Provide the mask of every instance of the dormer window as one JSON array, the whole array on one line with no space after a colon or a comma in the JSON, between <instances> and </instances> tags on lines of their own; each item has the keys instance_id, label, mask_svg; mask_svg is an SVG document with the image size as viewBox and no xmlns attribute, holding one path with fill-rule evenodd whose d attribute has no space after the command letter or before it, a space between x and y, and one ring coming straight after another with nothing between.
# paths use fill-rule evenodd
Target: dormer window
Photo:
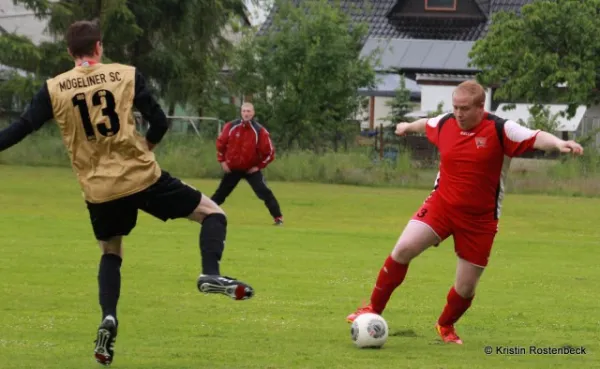
<instances>
[{"instance_id":1,"label":"dormer window","mask_svg":"<svg viewBox=\"0 0 600 369\"><path fill-rule=\"evenodd\" d=\"M457 0L424 0L425 4L425 10L428 11L456 11L457 4Z\"/></svg>"}]
</instances>

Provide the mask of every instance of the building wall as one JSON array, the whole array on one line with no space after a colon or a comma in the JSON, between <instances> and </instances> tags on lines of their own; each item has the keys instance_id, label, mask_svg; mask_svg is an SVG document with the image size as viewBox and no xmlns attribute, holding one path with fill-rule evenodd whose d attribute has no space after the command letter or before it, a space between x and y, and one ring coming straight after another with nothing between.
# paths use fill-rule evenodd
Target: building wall
<instances>
[{"instance_id":1,"label":"building wall","mask_svg":"<svg viewBox=\"0 0 600 369\"><path fill-rule=\"evenodd\" d=\"M452 110L452 94L457 85L421 85L421 110L425 112L436 111L439 103L443 103L442 109L444 112ZM490 112L491 108L491 91L489 88L486 92L486 98L485 109Z\"/></svg>"},{"instance_id":2,"label":"building wall","mask_svg":"<svg viewBox=\"0 0 600 369\"><path fill-rule=\"evenodd\" d=\"M0 0L0 26L3 31L28 37L35 44L39 44L44 41L51 41L54 39L46 32L47 24L47 20L43 19L41 20L36 17L34 12L26 8L22 5L15 5L12 0Z\"/></svg>"},{"instance_id":3,"label":"building wall","mask_svg":"<svg viewBox=\"0 0 600 369\"><path fill-rule=\"evenodd\" d=\"M391 114L391 108L385 104L393 101L393 97L366 97L369 101L367 108L359 113L360 120L361 124L361 129L366 130L370 129L370 119L369 114L372 110L373 116L373 129L376 129L382 125L386 127L396 123L390 122L384 119ZM373 108L371 110L371 101L374 101Z\"/></svg>"},{"instance_id":4,"label":"building wall","mask_svg":"<svg viewBox=\"0 0 600 369\"><path fill-rule=\"evenodd\" d=\"M595 105L588 108L582 120L574 134L572 138L576 139L582 136L586 136L596 130L600 130L600 105ZM600 133L596 133L593 143L596 148L600 147Z\"/></svg>"}]
</instances>

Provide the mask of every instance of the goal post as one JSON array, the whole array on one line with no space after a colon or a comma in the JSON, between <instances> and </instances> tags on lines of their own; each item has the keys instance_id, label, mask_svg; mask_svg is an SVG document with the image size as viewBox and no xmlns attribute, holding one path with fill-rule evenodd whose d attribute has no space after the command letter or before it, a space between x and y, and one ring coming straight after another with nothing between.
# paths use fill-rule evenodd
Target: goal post
<instances>
[{"instance_id":1,"label":"goal post","mask_svg":"<svg viewBox=\"0 0 600 369\"><path fill-rule=\"evenodd\" d=\"M199 137L202 137L201 129L200 125L205 122L215 124L216 128L215 131L216 138L220 133L225 122L223 120L216 117L190 116L168 115L166 116L173 128L177 131L189 131L189 127L193 133ZM147 122L138 111L134 113L136 124L136 128L141 132L146 132L149 126ZM180 123L179 127L173 127L173 123L175 122Z\"/></svg>"}]
</instances>

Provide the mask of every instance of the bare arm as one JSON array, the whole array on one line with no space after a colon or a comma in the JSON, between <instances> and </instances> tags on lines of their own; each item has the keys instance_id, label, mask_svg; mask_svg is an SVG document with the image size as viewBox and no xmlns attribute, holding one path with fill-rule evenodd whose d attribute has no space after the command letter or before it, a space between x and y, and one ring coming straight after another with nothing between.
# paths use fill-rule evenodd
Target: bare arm
<instances>
[{"instance_id":1,"label":"bare arm","mask_svg":"<svg viewBox=\"0 0 600 369\"><path fill-rule=\"evenodd\" d=\"M582 146L576 142L572 140L565 141L549 133L541 131L537 135L533 147L540 150L547 151L558 151L562 153L572 153L578 155L582 155L584 150Z\"/></svg>"},{"instance_id":2,"label":"bare arm","mask_svg":"<svg viewBox=\"0 0 600 369\"><path fill-rule=\"evenodd\" d=\"M540 131L537 135L533 147L536 149L546 151L551 151L558 150L563 146L561 146L564 141L553 135L544 131Z\"/></svg>"},{"instance_id":3,"label":"bare arm","mask_svg":"<svg viewBox=\"0 0 600 369\"><path fill-rule=\"evenodd\" d=\"M404 122L396 124L396 128L395 135L402 136L408 133L426 133L426 126L429 118L422 118L410 123Z\"/></svg>"},{"instance_id":4,"label":"bare arm","mask_svg":"<svg viewBox=\"0 0 600 369\"><path fill-rule=\"evenodd\" d=\"M429 118L422 118L408 124L406 132L410 133L425 133L426 129L426 125Z\"/></svg>"}]
</instances>

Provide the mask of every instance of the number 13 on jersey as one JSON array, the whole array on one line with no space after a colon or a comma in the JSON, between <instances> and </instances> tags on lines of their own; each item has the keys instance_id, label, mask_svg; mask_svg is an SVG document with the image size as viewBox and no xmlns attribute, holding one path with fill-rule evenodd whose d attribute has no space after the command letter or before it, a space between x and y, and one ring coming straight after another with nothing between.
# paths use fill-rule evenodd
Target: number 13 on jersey
<instances>
[{"instance_id":1,"label":"number 13 on jersey","mask_svg":"<svg viewBox=\"0 0 600 369\"><path fill-rule=\"evenodd\" d=\"M92 123L85 93L79 93L73 96L72 101L74 106L79 109L83 127L88 141L97 141L96 129L102 136L109 137L116 135L120 129L120 122L118 114L115 110L116 104L113 94L107 90L103 89L95 92L92 96L92 108L98 107L102 107L101 112L105 118L101 121Z\"/></svg>"}]
</instances>

